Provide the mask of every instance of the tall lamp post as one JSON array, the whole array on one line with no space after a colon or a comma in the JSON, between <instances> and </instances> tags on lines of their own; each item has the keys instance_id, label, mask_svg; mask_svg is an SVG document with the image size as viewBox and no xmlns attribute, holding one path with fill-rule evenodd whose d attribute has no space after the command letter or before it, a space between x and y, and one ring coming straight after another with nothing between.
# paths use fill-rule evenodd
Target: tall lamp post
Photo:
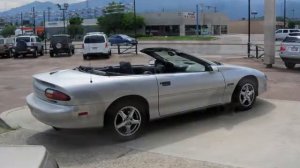
<instances>
[{"instance_id":1,"label":"tall lamp post","mask_svg":"<svg viewBox=\"0 0 300 168\"><path fill-rule=\"evenodd\" d=\"M250 42L251 36L251 4L250 0L248 0L248 57L250 57L251 51L250 52L251 48L251 40Z\"/></svg>"},{"instance_id":2,"label":"tall lamp post","mask_svg":"<svg viewBox=\"0 0 300 168\"><path fill-rule=\"evenodd\" d=\"M68 3L64 3L63 5L57 4L57 5L59 9L59 10L63 11L63 19L64 29L64 33L66 33L66 30L65 19L66 21L65 16L65 11L68 9L69 5Z\"/></svg>"},{"instance_id":3,"label":"tall lamp post","mask_svg":"<svg viewBox=\"0 0 300 168\"><path fill-rule=\"evenodd\" d=\"M137 25L136 16L136 0L134 0L134 5L133 3L134 7L134 27L135 39L137 39L137 27L136 23ZM138 52L137 45L136 44L135 51L137 55Z\"/></svg>"},{"instance_id":4,"label":"tall lamp post","mask_svg":"<svg viewBox=\"0 0 300 168\"><path fill-rule=\"evenodd\" d=\"M284 0L284 28L286 28L286 0Z\"/></svg>"}]
</instances>

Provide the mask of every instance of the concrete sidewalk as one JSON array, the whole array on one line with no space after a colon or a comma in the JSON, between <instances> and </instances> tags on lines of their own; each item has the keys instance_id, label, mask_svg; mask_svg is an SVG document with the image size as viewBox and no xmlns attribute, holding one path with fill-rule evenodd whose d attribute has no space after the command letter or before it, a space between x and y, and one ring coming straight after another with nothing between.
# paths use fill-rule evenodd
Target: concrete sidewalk
<instances>
[{"instance_id":1,"label":"concrete sidewalk","mask_svg":"<svg viewBox=\"0 0 300 168\"><path fill-rule=\"evenodd\" d=\"M0 118L13 128L19 128L18 130L0 135L0 144L25 144L44 145L58 160L62 167L153 167L210 167L232 167L224 165L230 165L238 167L272 168L277 167L283 167L296 168L300 167L300 130L300 103L296 101L273 100L265 99L259 99L256 105L251 111L236 113L211 110L206 113L194 113L170 118L158 121L152 122L144 136L136 140L124 143L118 143L111 140L105 131L89 130L64 130L57 132L50 127L39 122L32 117L28 109L24 107L8 111L1 114ZM160 159L162 164L156 164Z\"/></svg>"}]
</instances>

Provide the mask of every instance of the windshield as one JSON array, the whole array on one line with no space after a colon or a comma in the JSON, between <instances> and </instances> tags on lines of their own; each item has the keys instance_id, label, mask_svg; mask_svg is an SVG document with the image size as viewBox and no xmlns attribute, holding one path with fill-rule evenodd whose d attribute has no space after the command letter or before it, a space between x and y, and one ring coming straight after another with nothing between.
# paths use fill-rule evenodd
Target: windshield
<instances>
[{"instance_id":1,"label":"windshield","mask_svg":"<svg viewBox=\"0 0 300 168\"><path fill-rule=\"evenodd\" d=\"M0 44L4 44L4 39L0 39Z\"/></svg>"},{"instance_id":2,"label":"windshield","mask_svg":"<svg viewBox=\"0 0 300 168\"><path fill-rule=\"evenodd\" d=\"M104 43L105 41L105 40L104 36L87 36L84 41L84 43Z\"/></svg>"},{"instance_id":3,"label":"windshield","mask_svg":"<svg viewBox=\"0 0 300 168\"><path fill-rule=\"evenodd\" d=\"M288 37L284 39L283 42L288 43L300 43L300 38L296 37Z\"/></svg>"},{"instance_id":4,"label":"windshield","mask_svg":"<svg viewBox=\"0 0 300 168\"><path fill-rule=\"evenodd\" d=\"M18 37L16 40L16 42L25 41L26 42L30 42L30 37Z\"/></svg>"},{"instance_id":5,"label":"windshield","mask_svg":"<svg viewBox=\"0 0 300 168\"><path fill-rule=\"evenodd\" d=\"M132 38L126 35L118 35L121 37L125 39L132 39Z\"/></svg>"},{"instance_id":6,"label":"windshield","mask_svg":"<svg viewBox=\"0 0 300 168\"><path fill-rule=\"evenodd\" d=\"M161 50L163 51L158 51L154 52L154 54L160 57L166 62L172 63L175 67L184 69L184 72L202 72L206 70L206 66L210 64L211 65L216 65L215 63L205 60L199 59L195 57L182 52L175 51L171 50L170 51L166 50Z\"/></svg>"},{"instance_id":7,"label":"windshield","mask_svg":"<svg viewBox=\"0 0 300 168\"><path fill-rule=\"evenodd\" d=\"M61 43L68 43L68 37L64 36L54 36L51 38L51 42L54 43L60 42Z\"/></svg>"}]
</instances>

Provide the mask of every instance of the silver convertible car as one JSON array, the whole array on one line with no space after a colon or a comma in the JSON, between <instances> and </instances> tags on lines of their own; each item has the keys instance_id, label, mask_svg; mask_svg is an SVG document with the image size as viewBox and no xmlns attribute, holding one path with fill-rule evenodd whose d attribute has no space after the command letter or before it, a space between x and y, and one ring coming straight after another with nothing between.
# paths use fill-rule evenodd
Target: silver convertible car
<instances>
[{"instance_id":1,"label":"silver convertible car","mask_svg":"<svg viewBox=\"0 0 300 168\"><path fill-rule=\"evenodd\" d=\"M121 140L128 140L133 139L141 135L148 121L182 113L189 112L213 106L229 104L233 104L237 110L248 110L254 105L257 96L265 91L267 87L267 78L265 74L257 70L249 68L230 65L224 65L220 63L197 58L188 54L173 49L165 48L148 48L140 51L143 53L155 59L148 65L132 65L128 62L120 62L119 66L97 67L85 67L81 66L74 69L57 71L39 74L33 76L33 84L34 92L27 97L27 103L34 117L40 121L56 129L65 128L75 128L106 127L117 138Z\"/></svg>"}]
</instances>

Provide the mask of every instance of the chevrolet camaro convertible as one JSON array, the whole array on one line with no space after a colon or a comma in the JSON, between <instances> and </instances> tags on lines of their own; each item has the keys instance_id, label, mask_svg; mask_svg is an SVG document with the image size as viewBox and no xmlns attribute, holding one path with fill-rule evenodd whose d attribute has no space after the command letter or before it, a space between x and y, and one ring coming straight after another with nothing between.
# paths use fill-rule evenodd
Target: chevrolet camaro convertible
<instances>
[{"instance_id":1,"label":"chevrolet camaro convertible","mask_svg":"<svg viewBox=\"0 0 300 168\"><path fill-rule=\"evenodd\" d=\"M229 104L233 104L237 110L248 110L254 105L257 96L265 91L267 87L267 78L265 74L257 70L249 68L230 65L224 65L220 63L197 58L188 54L173 49L165 48L148 48L141 51L141 52L153 58L149 65L132 65L128 62L120 62L120 66L96 67L85 67L81 66L74 69L57 71L39 74L33 76L33 84L34 92L27 97L27 103L34 117L40 121L56 129L63 128L79 128L102 127L109 129L113 136L121 140L128 140L136 138L142 133L144 128L148 121L182 113L189 112L213 106Z\"/></svg>"}]
</instances>

